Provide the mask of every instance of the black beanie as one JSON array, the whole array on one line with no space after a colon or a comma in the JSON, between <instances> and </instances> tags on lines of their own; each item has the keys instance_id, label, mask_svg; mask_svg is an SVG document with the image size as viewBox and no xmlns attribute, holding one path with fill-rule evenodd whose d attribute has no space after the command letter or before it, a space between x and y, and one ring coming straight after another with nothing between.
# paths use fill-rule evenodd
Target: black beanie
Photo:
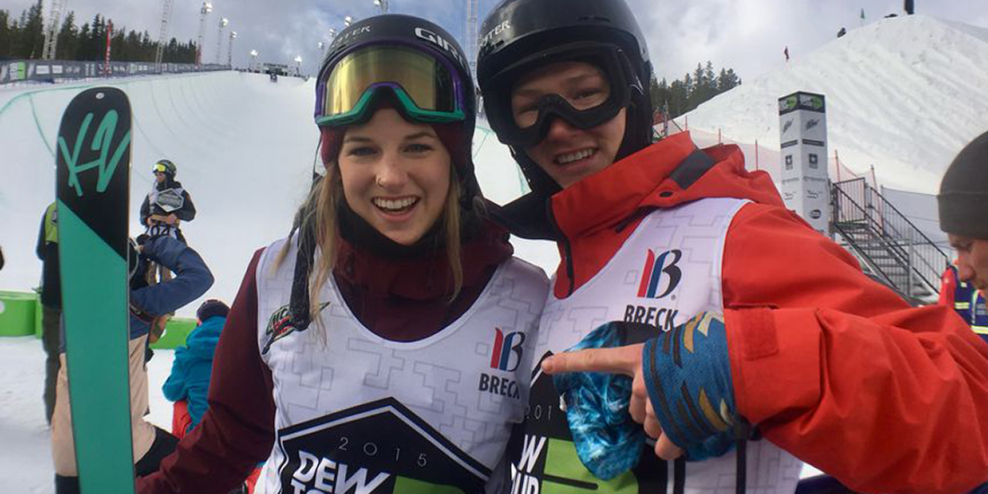
<instances>
[{"instance_id":1,"label":"black beanie","mask_svg":"<svg viewBox=\"0 0 988 494\"><path fill-rule=\"evenodd\" d=\"M196 316L199 321L203 322L212 317L227 317L229 311L229 307L221 301L216 299L210 299L206 301L198 308Z\"/></svg>"},{"instance_id":2,"label":"black beanie","mask_svg":"<svg viewBox=\"0 0 988 494\"><path fill-rule=\"evenodd\" d=\"M946 233L979 239L988 239L988 131L975 139L960 152L948 168L943 178L938 196L940 227Z\"/></svg>"}]
</instances>

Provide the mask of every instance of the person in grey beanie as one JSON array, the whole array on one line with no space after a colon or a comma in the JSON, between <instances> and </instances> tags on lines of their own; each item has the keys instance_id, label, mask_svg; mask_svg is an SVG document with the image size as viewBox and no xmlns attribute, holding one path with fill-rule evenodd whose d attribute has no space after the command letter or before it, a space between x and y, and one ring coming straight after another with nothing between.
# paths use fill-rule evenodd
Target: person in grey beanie
<instances>
[{"instance_id":1,"label":"person in grey beanie","mask_svg":"<svg viewBox=\"0 0 988 494\"><path fill-rule=\"evenodd\" d=\"M958 277L961 281L973 284L984 297L988 288L988 132L985 132L968 144L957 156L948 168L943 178L938 196L940 226L942 230L948 234L949 243L958 253L957 265Z\"/></svg>"}]
</instances>

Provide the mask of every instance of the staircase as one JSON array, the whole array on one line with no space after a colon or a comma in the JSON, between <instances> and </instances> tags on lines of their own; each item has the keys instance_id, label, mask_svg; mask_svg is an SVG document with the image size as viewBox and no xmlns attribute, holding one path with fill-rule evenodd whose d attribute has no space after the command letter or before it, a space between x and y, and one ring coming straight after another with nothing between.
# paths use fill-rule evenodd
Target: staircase
<instances>
[{"instance_id":1,"label":"staircase","mask_svg":"<svg viewBox=\"0 0 988 494\"><path fill-rule=\"evenodd\" d=\"M939 292L940 277L949 262L947 255L917 228L876 190L865 182L864 177L831 184L832 231L861 262L867 272L914 304L935 302Z\"/></svg>"}]
</instances>

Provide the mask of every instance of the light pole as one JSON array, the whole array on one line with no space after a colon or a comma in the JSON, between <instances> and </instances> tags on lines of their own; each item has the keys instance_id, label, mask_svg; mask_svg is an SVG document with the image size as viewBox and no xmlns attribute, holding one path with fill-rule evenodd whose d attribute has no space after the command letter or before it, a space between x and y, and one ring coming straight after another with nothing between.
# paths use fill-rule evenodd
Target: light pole
<instances>
[{"instance_id":1,"label":"light pole","mask_svg":"<svg viewBox=\"0 0 988 494\"><path fill-rule=\"evenodd\" d=\"M208 2L204 2L201 8L201 17L198 37L197 40L197 46L196 61L197 69L201 68L203 47L206 27L206 21L208 14L212 12L212 4Z\"/></svg>"},{"instance_id":2,"label":"light pole","mask_svg":"<svg viewBox=\"0 0 988 494\"><path fill-rule=\"evenodd\" d=\"M349 26L353 23L354 19L352 16L346 16L344 19L344 23L345 27L351 27Z\"/></svg>"},{"instance_id":3,"label":"light pole","mask_svg":"<svg viewBox=\"0 0 988 494\"><path fill-rule=\"evenodd\" d=\"M384 14L388 13L389 7L389 0L374 0L373 2L375 6L379 7L381 10L383 14Z\"/></svg>"},{"instance_id":4,"label":"light pole","mask_svg":"<svg viewBox=\"0 0 988 494\"><path fill-rule=\"evenodd\" d=\"M302 57L299 55L295 57L294 61L296 62L297 66L297 70L296 75L300 77L301 75L301 69Z\"/></svg>"},{"instance_id":5,"label":"light pole","mask_svg":"<svg viewBox=\"0 0 988 494\"><path fill-rule=\"evenodd\" d=\"M217 49L215 58L215 62L218 66L221 62L221 49L222 45L223 33L224 29L228 26L229 22L227 18L222 18L219 22L219 28L217 42Z\"/></svg>"},{"instance_id":6,"label":"light pole","mask_svg":"<svg viewBox=\"0 0 988 494\"><path fill-rule=\"evenodd\" d=\"M258 70L257 68L256 59L258 55L258 53L256 50L252 49L250 53L251 59L251 67L248 69L252 71Z\"/></svg>"},{"instance_id":7,"label":"light pole","mask_svg":"<svg viewBox=\"0 0 988 494\"><path fill-rule=\"evenodd\" d=\"M228 49L227 66L232 69L232 52L233 42L237 37L237 31L231 31Z\"/></svg>"}]
</instances>

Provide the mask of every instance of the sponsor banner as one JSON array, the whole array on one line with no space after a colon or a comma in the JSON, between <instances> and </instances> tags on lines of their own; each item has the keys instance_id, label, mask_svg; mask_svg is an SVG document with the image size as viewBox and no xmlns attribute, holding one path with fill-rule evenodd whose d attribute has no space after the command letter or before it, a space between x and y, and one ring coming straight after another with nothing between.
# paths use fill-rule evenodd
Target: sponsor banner
<instances>
[{"instance_id":1,"label":"sponsor banner","mask_svg":"<svg viewBox=\"0 0 988 494\"><path fill-rule=\"evenodd\" d=\"M799 110L805 110L820 113L825 113L825 99L824 95L802 92L798 92L782 97L778 99L780 116Z\"/></svg>"},{"instance_id":2,"label":"sponsor banner","mask_svg":"<svg viewBox=\"0 0 988 494\"><path fill-rule=\"evenodd\" d=\"M159 73L157 67L153 64L137 62L110 62L108 68L104 63L90 62L62 61L44 62L16 60L0 64L0 84L14 82L27 81L50 82L54 79L67 80L111 76L126 76ZM169 63L161 65L161 73L183 73L199 71L206 71L229 70L228 66L218 65L204 65L200 70L193 64L180 64Z\"/></svg>"}]
</instances>

